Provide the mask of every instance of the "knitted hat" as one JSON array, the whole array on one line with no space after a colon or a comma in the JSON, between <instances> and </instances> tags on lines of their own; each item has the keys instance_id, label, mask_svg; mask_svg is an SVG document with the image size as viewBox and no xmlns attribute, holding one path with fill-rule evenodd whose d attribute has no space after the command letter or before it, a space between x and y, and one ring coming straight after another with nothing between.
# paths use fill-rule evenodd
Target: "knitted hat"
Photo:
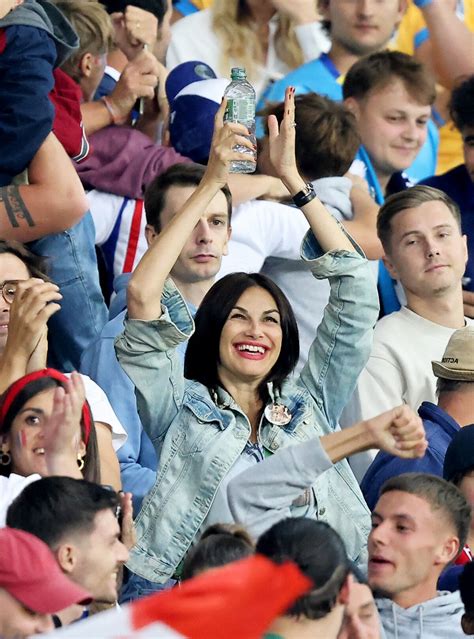
<instances>
[{"instance_id":1,"label":"knitted hat","mask_svg":"<svg viewBox=\"0 0 474 639\"><path fill-rule=\"evenodd\" d=\"M474 468L474 424L460 429L453 438L447 449L445 456L443 470L443 478L450 482L456 475L462 475Z\"/></svg>"}]
</instances>

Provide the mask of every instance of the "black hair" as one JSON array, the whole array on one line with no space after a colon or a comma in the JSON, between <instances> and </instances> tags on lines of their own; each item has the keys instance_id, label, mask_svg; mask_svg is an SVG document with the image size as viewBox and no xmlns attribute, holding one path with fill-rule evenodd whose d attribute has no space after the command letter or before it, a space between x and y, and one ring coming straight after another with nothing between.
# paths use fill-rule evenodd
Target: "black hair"
<instances>
[{"instance_id":1,"label":"black hair","mask_svg":"<svg viewBox=\"0 0 474 639\"><path fill-rule=\"evenodd\" d=\"M216 524L207 528L196 545L189 551L183 566L182 577L183 581L207 570L225 565L234 561L251 556L255 553L254 545L248 533L241 526L222 524Z\"/></svg>"},{"instance_id":2,"label":"black hair","mask_svg":"<svg viewBox=\"0 0 474 639\"><path fill-rule=\"evenodd\" d=\"M450 102L450 115L458 130L462 132L464 128L470 127L474 127L474 74L453 89Z\"/></svg>"},{"instance_id":3,"label":"black hair","mask_svg":"<svg viewBox=\"0 0 474 639\"><path fill-rule=\"evenodd\" d=\"M294 562L306 576L312 580L313 587L310 591L298 598L285 613L290 616L298 617L302 616L313 620L322 618L329 614L334 607L339 593L351 569L343 541L337 532L326 523L307 518L288 518L276 524L261 536L256 545L256 552L269 558L276 563Z\"/></svg>"},{"instance_id":4,"label":"black hair","mask_svg":"<svg viewBox=\"0 0 474 639\"><path fill-rule=\"evenodd\" d=\"M436 390L438 398L442 393L453 392L459 392L464 390L467 391L474 387L474 381L462 380L457 380L449 379L441 377L437 377Z\"/></svg>"},{"instance_id":5,"label":"black hair","mask_svg":"<svg viewBox=\"0 0 474 639\"><path fill-rule=\"evenodd\" d=\"M13 422L18 413L28 400L40 393L60 386L64 387L64 384L60 381L50 377L44 377L28 382L21 390L14 399L1 425L1 435L7 434L10 430ZM96 431L91 412L91 427L84 460L83 474L85 479L94 482L100 482L100 466ZM11 472L12 462L7 465L0 465L0 475L8 476ZM83 420L81 417L81 433L83 440L85 435ZM2 403L4 395L8 392L8 388L3 396L0 403Z\"/></svg>"},{"instance_id":6,"label":"black hair","mask_svg":"<svg viewBox=\"0 0 474 639\"><path fill-rule=\"evenodd\" d=\"M470 635L474 634L474 562L470 562L465 565L459 577L459 588L461 599L464 605L465 611L461 620L461 625L463 630L466 635Z\"/></svg>"},{"instance_id":7,"label":"black hair","mask_svg":"<svg viewBox=\"0 0 474 639\"><path fill-rule=\"evenodd\" d=\"M156 16L159 26L161 26L164 17L167 11L168 4L167 0L101 0L101 4L104 5L109 14L120 12L121 13L125 11L127 5L135 6L151 13Z\"/></svg>"},{"instance_id":8,"label":"black hair","mask_svg":"<svg viewBox=\"0 0 474 639\"><path fill-rule=\"evenodd\" d=\"M178 163L173 165L152 180L147 187L144 200L147 223L152 226L156 233L160 232L162 228L161 223L161 214L166 204L166 194L169 189L174 186L183 187L198 186L203 178L206 169L203 165L195 163ZM226 199L228 219L228 225L231 226L232 204L232 197L228 186L224 185L221 190Z\"/></svg>"},{"instance_id":9,"label":"black hair","mask_svg":"<svg viewBox=\"0 0 474 639\"><path fill-rule=\"evenodd\" d=\"M40 278L46 281L50 281L50 280L47 274L47 262L46 258L37 255L32 252L21 243L13 240L0 240L0 255L5 254L12 254L24 263L31 277Z\"/></svg>"},{"instance_id":10,"label":"black hair","mask_svg":"<svg viewBox=\"0 0 474 639\"><path fill-rule=\"evenodd\" d=\"M53 549L59 544L66 534L73 533L80 533L87 534L94 529L96 513L109 509L117 514L119 503L119 498L116 492L94 483L68 477L52 476L35 481L28 485L12 503L7 512L7 526L28 532L38 537Z\"/></svg>"},{"instance_id":11,"label":"black hair","mask_svg":"<svg viewBox=\"0 0 474 639\"><path fill-rule=\"evenodd\" d=\"M279 287L269 278L263 274L238 272L227 275L214 284L205 296L199 307L195 317L195 331L189 340L186 352L184 372L186 378L197 381L212 389L219 385L218 370L221 333L230 313L243 293L251 287L261 287L273 297L279 311L282 334L282 346L280 354L275 364L262 384L260 390L261 398L266 400L266 383L271 382L279 389L283 382L292 372L298 360L299 354L299 342L298 329L294 313L288 300Z\"/></svg>"}]
</instances>

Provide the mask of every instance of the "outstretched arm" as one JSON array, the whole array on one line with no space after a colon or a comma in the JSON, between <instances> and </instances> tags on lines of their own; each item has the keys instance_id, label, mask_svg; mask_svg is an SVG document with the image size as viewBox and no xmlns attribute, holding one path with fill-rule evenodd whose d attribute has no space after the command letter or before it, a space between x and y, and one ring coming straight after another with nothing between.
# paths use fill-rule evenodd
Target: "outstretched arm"
<instances>
[{"instance_id":1,"label":"outstretched arm","mask_svg":"<svg viewBox=\"0 0 474 639\"><path fill-rule=\"evenodd\" d=\"M54 134L50 133L34 157L28 169L29 185L11 185L0 188L0 236L5 239L29 242L53 233L59 233L75 225L82 217L88 209L87 199L80 181L70 159Z\"/></svg>"},{"instance_id":2,"label":"outstretched arm","mask_svg":"<svg viewBox=\"0 0 474 639\"><path fill-rule=\"evenodd\" d=\"M244 136L249 134L247 130L242 124L223 123L226 101L224 100L216 115L215 128L208 165L202 181L182 208L164 228L144 255L134 272L128 286L128 314L131 319L151 320L161 317L161 298L165 282L185 243L209 204L220 189L227 183L229 162L233 160L248 160L248 155L234 151L233 147L238 144L253 149L251 142Z\"/></svg>"},{"instance_id":3,"label":"outstretched arm","mask_svg":"<svg viewBox=\"0 0 474 639\"><path fill-rule=\"evenodd\" d=\"M316 439L282 449L259 464L253 466L233 479L228 486L228 493L230 509L235 520L248 528L253 535L258 535L275 523L290 515L291 504L307 488L313 485L319 477L335 463L358 452L375 447L402 458L409 459L423 456L427 446L422 420L408 406L400 406L371 419L357 424L344 430L326 435Z\"/></svg>"},{"instance_id":4,"label":"outstretched arm","mask_svg":"<svg viewBox=\"0 0 474 639\"><path fill-rule=\"evenodd\" d=\"M284 117L279 127L277 118L271 114L268 119L270 154L270 159L280 178L292 197L306 188L306 183L300 175L296 166L295 151L295 124L294 87L287 87L285 94L285 100ZM344 250L355 253L355 248L347 237L338 223L327 210L317 197L301 208L319 244L324 252L335 250Z\"/></svg>"}]
</instances>

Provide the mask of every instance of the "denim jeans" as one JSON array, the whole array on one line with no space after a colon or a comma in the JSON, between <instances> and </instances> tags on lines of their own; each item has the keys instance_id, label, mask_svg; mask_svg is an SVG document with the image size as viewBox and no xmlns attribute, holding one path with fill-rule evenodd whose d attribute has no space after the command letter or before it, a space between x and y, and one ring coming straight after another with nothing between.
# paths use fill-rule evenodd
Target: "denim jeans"
<instances>
[{"instance_id":1,"label":"denim jeans","mask_svg":"<svg viewBox=\"0 0 474 639\"><path fill-rule=\"evenodd\" d=\"M95 230L92 215L88 212L79 223L70 229L61 233L49 235L30 243L29 248L36 254L48 258L48 272L52 280L59 286L62 295L61 308L49 321L49 341L48 364L65 372L79 369L80 359L82 352L90 342L98 337L108 318L108 311L100 287L95 245Z\"/></svg>"},{"instance_id":2,"label":"denim jeans","mask_svg":"<svg viewBox=\"0 0 474 639\"><path fill-rule=\"evenodd\" d=\"M124 579L119 598L119 603L123 604L134 601L155 593L158 591L167 590L171 589L177 582L173 579L169 579L166 583L162 584L152 582L132 572L125 567L124 568Z\"/></svg>"}]
</instances>

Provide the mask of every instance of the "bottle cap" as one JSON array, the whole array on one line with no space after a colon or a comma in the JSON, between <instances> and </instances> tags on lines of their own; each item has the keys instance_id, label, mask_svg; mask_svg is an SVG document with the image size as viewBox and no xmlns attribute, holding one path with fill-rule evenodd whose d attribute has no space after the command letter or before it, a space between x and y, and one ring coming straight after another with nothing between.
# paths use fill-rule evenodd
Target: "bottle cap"
<instances>
[{"instance_id":1,"label":"bottle cap","mask_svg":"<svg viewBox=\"0 0 474 639\"><path fill-rule=\"evenodd\" d=\"M236 80L244 80L248 77L247 76L245 68L237 67L233 67L231 70L231 78L233 81Z\"/></svg>"}]
</instances>

